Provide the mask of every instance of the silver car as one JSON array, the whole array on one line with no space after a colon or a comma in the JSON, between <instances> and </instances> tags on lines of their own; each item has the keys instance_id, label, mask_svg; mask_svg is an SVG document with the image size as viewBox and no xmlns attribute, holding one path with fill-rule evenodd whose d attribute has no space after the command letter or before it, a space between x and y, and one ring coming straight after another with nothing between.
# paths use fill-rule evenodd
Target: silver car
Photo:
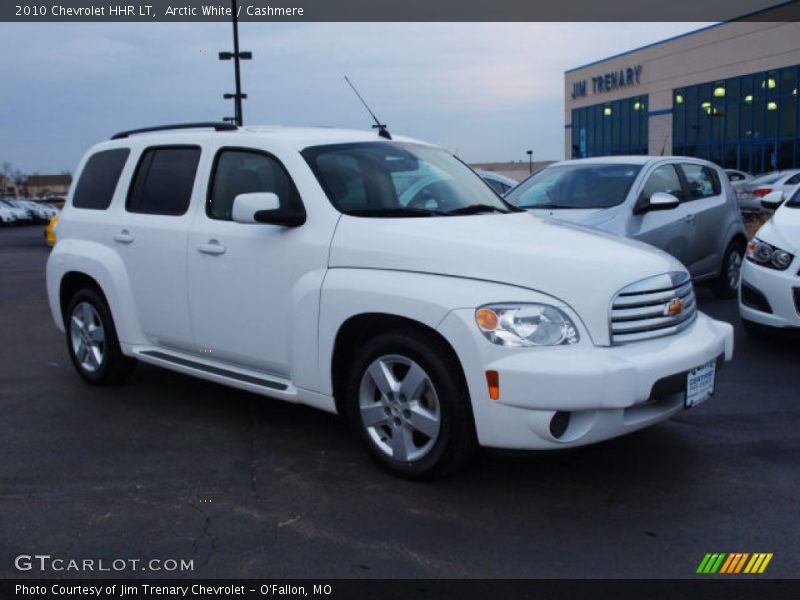
<instances>
[{"instance_id":1,"label":"silver car","mask_svg":"<svg viewBox=\"0 0 800 600\"><path fill-rule=\"evenodd\" d=\"M720 168L708 161L685 157L617 156L565 161L553 164L526 178L505 197L509 203L544 216L564 220L642 241L662 249L679 259L696 280L710 283L715 294L721 297L735 297L737 290L741 265L747 242L741 216L728 178Z\"/></svg>"},{"instance_id":2,"label":"silver car","mask_svg":"<svg viewBox=\"0 0 800 600\"><path fill-rule=\"evenodd\" d=\"M800 184L800 170L795 169L769 172L754 178L737 188L739 206L742 212L759 213L762 209L761 201L763 197L774 191L782 191L786 196L796 185Z\"/></svg>"}]
</instances>

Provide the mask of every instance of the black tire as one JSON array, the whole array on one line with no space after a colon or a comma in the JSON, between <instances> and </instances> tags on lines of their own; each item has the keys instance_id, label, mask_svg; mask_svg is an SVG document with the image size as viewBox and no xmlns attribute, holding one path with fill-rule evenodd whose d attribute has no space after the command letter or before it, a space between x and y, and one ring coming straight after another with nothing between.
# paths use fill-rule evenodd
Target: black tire
<instances>
[{"instance_id":1,"label":"black tire","mask_svg":"<svg viewBox=\"0 0 800 600\"><path fill-rule=\"evenodd\" d=\"M80 376L86 381L94 385L112 385L124 381L130 374L138 361L122 354L112 316L104 299L99 291L93 288L83 288L74 294L67 305L64 315L67 349L74 367ZM102 345L102 359L96 360L97 366L92 370L85 366L86 361L82 361L78 358L73 342L73 324L72 317L78 307L86 304L90 305L102 326L104 337Z\"/></svg>"},{"instance_id":2,"label":"black tire","mask_svg":"<svg viewBox=\"0 0 800 600\"><path fill-rule=\"evenodd\" d=\"M380 335L369 341L356 353L347 377L343 407L347 419L353 431L366 447L371 456L383 467L405 478L417 480L433 479L451 474L466 465L477 449L477 440L469 394L459 361L450 348L436 336L414 330L397 330ZM397 432L404 428L411 432L410 410L403 410L394 416L387 413L386 424L371 428L365 424L361 408L362 393L366 394L367 402L371 402L367 375L367 370L379 359L411 361L408 371L399 374L403 383L414 363L421 368L428 380L421 385L420 399L436 397L439 426L434 439L416 431L407 434L414 440L426 440L420 444L429 448L422 456L408 460L396 459L380 447L380 443L391 445ZM410 407L417 401L406 399L401 392L392 401L397 408ZM386 396L377 391L374 397L380 397L373 406L383 403ZM375 438L386 435L379 443ZM387 404L383 410L391 410ZM399 418L405 419L401 426Z\"/></svg>"},{"instance_id":3,"label":"black tire","mask_svg":"<svg viewBox=\"0 0 800 600\"><path fill-rule=\"evenodd\" d=\"M723 259L719 276L711 282L711 287L712 291L716 297L723 299L735 298L738 293L738 281L742 263L744 259L745 247L744 243L738 240L734 240L727 246ZM735 285L731 280L731 272L732 268L736 269Z\"/></svg>"}]
</instances>

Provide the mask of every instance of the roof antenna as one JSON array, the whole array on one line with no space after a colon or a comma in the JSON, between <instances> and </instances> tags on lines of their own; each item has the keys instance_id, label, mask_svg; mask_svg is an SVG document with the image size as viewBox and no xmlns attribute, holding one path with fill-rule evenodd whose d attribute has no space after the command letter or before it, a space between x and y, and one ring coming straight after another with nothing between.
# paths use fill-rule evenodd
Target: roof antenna
<instances>
[{"instance_id":1,"label":"roof antenna","mask_svg":"<svg viewBox=\"0 0 800 600\"><path fill-rule=\"evenodd\" d=\"M376 124L371 127L378 129L378 135L388 140L392 140L391 134L389 132L386 125L381 123L369 107L347 76L345 74L344 78L372 117Z\"/></svg>"}]
</instances>

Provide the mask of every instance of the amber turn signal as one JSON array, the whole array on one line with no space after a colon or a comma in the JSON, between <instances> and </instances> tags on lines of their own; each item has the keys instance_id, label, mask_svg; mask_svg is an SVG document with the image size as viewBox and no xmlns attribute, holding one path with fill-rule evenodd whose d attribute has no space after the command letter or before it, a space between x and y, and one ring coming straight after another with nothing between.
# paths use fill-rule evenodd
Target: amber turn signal
<instances>
[{"instance_id":1,"label":"amber turn signal","mask_svg":"<svg viewBox=\"0 0 800 600\"><path fill-rule=\"evenodd\" d=\"M481 329L485 331L494 331L498 325L498 318L496 313L489 309L484 308L476 311L476 315L475 316L476 322Z\"/></svg>"},{"instance_id":2,"label":"amber turn signal","mask_svg":"<svg viewBox=\"0 0 800 600\"><path fill-rule=\"evenodd\" d=\"M489 393L489 397L493 400L499 400L499 375L497 371L489 370L491 371L486 371L486 376Z\"/></svg>"}]
</instances>

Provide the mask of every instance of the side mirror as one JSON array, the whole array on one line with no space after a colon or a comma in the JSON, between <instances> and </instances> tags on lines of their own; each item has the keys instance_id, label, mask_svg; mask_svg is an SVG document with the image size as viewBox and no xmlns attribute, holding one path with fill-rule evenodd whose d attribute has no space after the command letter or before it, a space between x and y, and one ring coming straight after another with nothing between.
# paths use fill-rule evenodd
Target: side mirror
<instances>
[{"instance_id":1,"label":"side mirror","mask_svg":"<svg viewBox=\"0 0 800 600\"><path fill-rule=\"evenodd\" d=\"M762 207L766 209L773 210L777 209L784 201L784 194L781 190L777 190L767 194L761 199L761 203Z\"/></svg>"},{"instance_id":2,"label":"side mirror","mask_svg":"<svg viewBox=\"0 0 800 600\"><path fill-rule=\"evenodd\" d=\"M289 227L296 227L302 225L306 219L305 211L301 208L300 210L281 208L278 196L272 192L257 192L237 195L234 199L232 210L232 217L235 222L248 224L257 223L271 224Z\"/></svg>"},{"instance_id":3,"label":"side mirror","mask_svg":"<svg viewBox=\"0 0 800 600\"><path fill-rule=\"evenodd\" d=\"M634 214L643 214L650 211L671 210L676 208L679 206L680 202L678 198L671 194L663 192L657 192L651 195L650 200L641 200L636 206L634 210Z\"/></svg>"}]
</instances>

